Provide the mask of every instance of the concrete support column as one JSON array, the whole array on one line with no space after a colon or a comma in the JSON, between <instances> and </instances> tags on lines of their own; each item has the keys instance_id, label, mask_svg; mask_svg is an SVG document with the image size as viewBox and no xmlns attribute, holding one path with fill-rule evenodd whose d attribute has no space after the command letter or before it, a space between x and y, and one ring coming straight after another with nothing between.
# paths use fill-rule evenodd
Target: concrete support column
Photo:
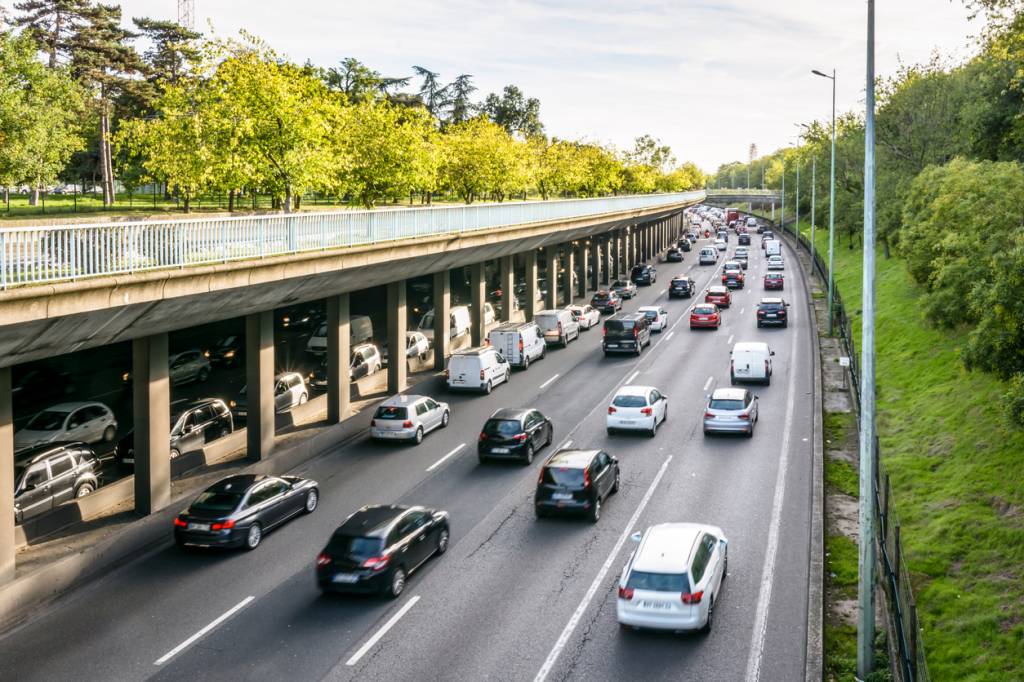
<instances>
[{"instance_id":1,"label":"concrete support column","mask_svg":"<svg viewBox=\"0 0 1024 682\"><path fill-rule=\"evenodd\" d=\"M407 362L405 353L406 343L407 314L406 293L406 281L404 279L388 283L386 291L387 301L387 340L389 351L389 358L387 371L388 391L390 395L402 392L406 388L407 368Z\"/></svg>"},{"instance_id":2,"label":"concrete support column","mask_svg":"<svg viewBox=\"0 0 1024 682\"><path fill-rule=\"evenodd\" d=\"M571 305L575 297L574 292L575 288L574 283L575 269L574 265L575 259L575 246L570 242L566 242L563 248L564 271L563 280L563 291L564 305Z\"/></svg>"},{"instance_id":3,"label":"concrete support column","mask_svg":"<svg viewBox=\"0 0 1024 682\"><path fill-rule=\"evenodd\" d=\"M445 369L446 359L449 354L450 336L451 282L449 269L433 274L433 296L432 294L434 318L433 335L434 369L438 371Z\"/></svg>"},{"instance_id":4,"label":"concrete support column","mask_svg":"<svg viewBox=\"0 0 1024 682\"><path fill-rule=\"evenodd\" d=\"M601 273L601 283L606 284L610 284L611 278L614 268L614 256L613 252L617 243L617 237L613 233L605 235L602 239L603 256L604 266Z\"/></svg>"},{"instance_id":5,"label":"concrete support column","mask_svg":"<svg viewBox=\"0 0 1024 682\"><path fill-rule=\"evenodd\" d=\"M133 340L132 376L134 435L134 493L135 511L142 515L151 514L167 506L170 502L171 493L170 480L170 386L168 362L168 335L163 333Z\"/></svg>"},{"instance_id":6,"label":"concrete support column","mask_svg":"<svg viewBox=\"0 0 1024 682\"><path fill-rule=\"evenodd\" d=\"M16 539L14 517L14 464L12 371L10 367L0 368L0 506L5 512L0 523L0 584L12 581L15 576Z\"/></svg>"},{"instance_id":7,"label":"concrete support column","mask_svg":"<svg viewBox=\"0 0 1024 682\"><path fill-rule=\"evenodd\" d=\"M558 246L547 246L545 250L547 289L547 294L545 300L545 309L557 309L559 260L558 255Z\"/></svg>"},{"instance_id":8,"label":"concrete support column","mask_svg":"<svg viewBox=\"0 0 1024 682\"><path fill-rule=\"evenodd\" d=\"M328 424L338 424L349 416L351 383L350 368L351 356L350 337L350 297L348 293L326 298L327 318L327 413Z\"/></svg>"},{"instance_id":9,"label":"concrete support column","mask_svg":"<svg viewBox=\"0 0 1024 682\"><path fill-rule=\"evenodd\" d=\"M470 269L471 306L470 314L471 318L471 341L474 348L482 345L486 337L484 311L485 292L484 261L471 264Z\"/></svg>"},{"instance_id":10,"label":"concrete support column","mask_svg":"<svg viewBox=\"0 0 1024 682\"><path fill-rule=\"evenodd\" d=\"M537 296L537 279L538 261L536 249L532 249L524 254L525 266L525 306L524 313L526 321L532 321L536 310Z\"/></svg>"},{"instance_id":11,"label":"concrete support column","mask_svg":"<svg viewBox=\"0 0 1024 682\"><path fill-rule=\"evenodd\" d=\"M586 297L588 285L588 271L590 264L590 251L587 243L581 240L577 246L576 255L578 276L576 290L577 297ZM595 263L595 272L596 270L596 261Z\"/></svg>"},{"instance_id":12,"label":"concrete support column","mask_svg":"<svg viewBox=\"0 0 1024 682\"><path fill-rule=\"evenodd\" d=\"M650 259L651 226L644 226L642 229L642 233L640 243L641 252L640 259L641 262L646 262Z\"/></svg>"},{"instance_id":13,"label":"concrete support column","mask_svg":"<svg viewBox=\"0 0 1024 682\"><path fill-rule=\"evenodd\" d=\"M273 310L246 315L246 358L247 396L247 458L256 462L270 457L274 447L275 425L274 378L275 361L274 348Z\"/></svg>"},{"instance_id":14,"label":"concrete support column","mask_svg":"<svg viewBox=\"0 0 1024 682\"><path fill-rule=\"evenodd\" d=\"M594 236L591 241L590 248L590 255L589 259L592 266L592 271L590 277L590 286L592 290L596 290L600 288L602 266L602 262L600 250L601 245L598 237Z\"/></svg>"},{"instance_id":15,"label":"concrete support column","mask_svg":"<svg viewBox=\"0 0 1024 682\"><path fill-rule=\"evenodd\" d=\"M621 279L628 245L628 238L624 230L620 230L615 237L615 244L614 273L611 279Z\"/></svg>"},{"instance_id":16,"label":"concrete support column","mask_svg":"<svg viewBox=\"0 0 1024 682\"><path fill-rule=\"evenodd\" d=\"M514 291L515 281L514 256L509 255L500 258L500 287L502 291L502 308L501 321L508 322L512 321L515 308L515 298Z\"/></svg>"}]
</instances>

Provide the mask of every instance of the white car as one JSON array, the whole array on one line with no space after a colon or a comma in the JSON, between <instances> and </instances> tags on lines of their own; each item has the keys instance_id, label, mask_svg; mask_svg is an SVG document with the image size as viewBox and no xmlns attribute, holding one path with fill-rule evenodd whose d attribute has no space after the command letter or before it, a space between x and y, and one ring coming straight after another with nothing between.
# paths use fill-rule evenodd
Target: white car
<instances>
[{"instance_id":1,"label":"white car","mask_svg":"<svg viewBox=\"0 0 1024 682\"><path fill-rule=\"evenodd\" d=\"M657 426L667 419L667 397L656 388L648 386L623 386L616 393L607 410L606 425L609 435L620 430L644 430L652 437L656 436Z\"/></svg>"},{"instance_id":2,"label":"white car","mask_svg":"<svg viewBox=\"0 0 1024 682\"><path fill-rule=\"evenodd\" d=\"M36 445L61 441L80 441L90 444L102 441L108 443L113 441L117 431L117 421L111 409L100 402L69 402L54 405L41 411L32 417L25 426L14 433L14 446L16 451Z\"/></svg>"},{"instance_id":3,"label":"white car","mask_svg":"<svg viewBox=\"0 0 1024 682\"><path fill-rule=\"evenodd\" d=\"M278 375L275 380L274 397L276 412L285 412L296 406L305 404L308 400L309 392L304 378L301 374L294 372L286 372Z\"/></svg>"},{"instance_id":4,"label":"white car","mask_svg":"<svg viewBox=\"0 0 1024 682\"><path fill-rule=\"evenodd\" d=\"M668 325L669 318L668 313L665 309L659 306L644 306L638 308L637 312L643 313L647 317L650 322L650 328L652 332L662 332Z\"/></svg>"},{"instance_id":5,"label":"white car","mask_svg":"<svg viewBox=\"0 0 1024 682\"><path fill-rule=\"evenodd\" d=\"M784 270L785 266L783 257L779 255L768 256L767 263L767 270Z\"/></svg>"},{"instance_id":6,"label":"white car","mask_svg":"<svg viewBox=\"0 0 1024 682\"><path fill-rule=\"evenodd\" d=\"M714 243L715 248L719 251L724 251L728 248L726 242L722 239L716 239Z\"/></svg>"},{"instance_id":7,"label":"white car","mask_svg":"<svg viewBox=\"0 0 1024 682\"><path fill-rule=\"evenodd\" d=\"M600 322L601 312L587 304L585 305L573 305L566 308L577 322L582 330L588 330Z\"/></svg>"},{"instance_id":8,"label":"white car","mask_svg":"<svg viewBox=\"0 0 1024 682\"><path fill-rule=\"evenodd\" d=\"M417 444L421 443L425 434L448 425L450 417L449 405L426 396L400 394L388 399L378 407L371 421L370 436L375 440L402 440Z\"/></svg>"},{"instance_id":9,"label":"white car","mask_svg":"<svg viewBox=\"0 0 1024 682\"><path fill-rule=\"evenodd\" d=\"M425 360L430 350L430 342L422 332L416 331L406 332L406 357L410 359L417 357ZM387 360L389 356L388 344L384 343L380 349L383 359Z\"/></svg>"},{"instance_id":10,"label":"white car","mask_svg":"<svg viewBox=\"0 0 1024 682\"><path fill-rule=\"evenodd\" d=\"M495 385L508 382L511 376L511 367L506 359L496 348L488 346L457 351L450 357L446 370L447 385L450 390L474 390L489 394Z\"/></svg>"},{"instance_id":11,"label":"white car","mask_svg":"<svg viewBox=\"0 0 1024 682\"><path fill-rule=\"evenodd\" d=\"M727 573L728 541L720 527L690 523L663 523L633 534L631 538L638 546L623 569L618 586L617 619L620 624L631 627L676 631L699 630L710 633L713 623L713 610Z\"/></svg>"}]
</instances>

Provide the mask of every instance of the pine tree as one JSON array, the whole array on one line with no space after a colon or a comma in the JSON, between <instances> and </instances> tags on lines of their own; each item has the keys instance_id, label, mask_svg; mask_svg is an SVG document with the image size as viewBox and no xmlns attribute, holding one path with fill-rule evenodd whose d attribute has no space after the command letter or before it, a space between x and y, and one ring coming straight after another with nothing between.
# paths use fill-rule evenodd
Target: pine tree
<instances>
[{"instance_id":1,"label":"pine tree","mask_svg":"<svg viewBox=\"0 0 1024 682\"><path fill-rule=\"evenodd\" d=\"M14 4L14 9L23 14L14 18L13 25L23 28L33 39L42 51L48 55L48 67L55 68L63 58L65 62L70 60L72 45L78 32L88 23L92 6L90 0L25 0Z\"/></svg>"}]
</instances>

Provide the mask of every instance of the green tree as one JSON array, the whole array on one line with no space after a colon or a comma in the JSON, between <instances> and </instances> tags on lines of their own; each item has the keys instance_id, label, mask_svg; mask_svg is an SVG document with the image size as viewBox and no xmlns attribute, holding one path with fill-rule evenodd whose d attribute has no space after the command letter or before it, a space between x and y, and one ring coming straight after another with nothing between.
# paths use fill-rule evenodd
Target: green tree
<instances>
[{"instance_id":1,"label":"green tree","mask_svg":"<svg viewBox=\"0 0 1024 682\"><path fill-rule=\"evenodd\" d=\"M56 68L61 61L68 62L73 51L79 31L89 23L93 8L91 0L24 0L14 3L14 8L22 14L14 18L13 24L24 29L27 34L35 41L41 51L48 55L48 68Z\"/></svg>"},{"instance_id":2,"label":"green tree","mask_svg":"<svg viewBox=\"0 0 1024 682\"><path fill-rule=\"evenodd\" d=\"M386 97L393 88L405 86L411 80L408 76L403 78L385 77L379 72L370 68L357 59L352 57L343 59L338 67L328 69L323 76L325 82L330 89L343 93L349 102L354 103Z\"/></svg>"},{"instance_id":3,"label":"green tree","mask_svg":"<svg viewBox=\"0 0 1024 682\"><path fill-rule=\"evenodd\" d=\"M519 154L507 132L496 124L481 116L465 122L451 125L441 137L441 148L439 174L441 186L453 192L468 204L482 197L493 196L500 198L512 187L520 187L524 171L518 166L525 163L525 154ZM516 178L508 178L509 173L516 173Z\"/></svg>"},{"instance_id":4,"label":"green tree","mask_svg":"<svg viewBox=\"0 0 1024 682\"><path fill-rule=\"evenodd\" d=\"M481 107L481 111L510 134L518 134L526 138L543 135L544 129L540 119L540 101L536 98L527 98L521 90L515 85L507 85L500 96L494 93L489 94Z\"/></svg>"},{"instance_id":5,"label":"green tree","mask_svg":"<svg viewBox=\"0 0 1024 682\"><path fill-rule=\"evenodd\" d=\"M458 123L463 122L473 117L475 108L470 98L477 89L472 83L473 76L468 74L461 74L445 88L450 93L449 102L450 110L446 122L451 123Z\"/></svg>"},{"instance_id":6,"label":"green tree","mask_svg":"<svg viewBox=\"0 0 1024 682\"><path fill-rule=\"evenodd\" d=\"M616 193L623 187L624 177L624 170L623 165L614 152L596 144L582 144L579 150L584 168L580 185L577 190L580 194L593 197Z\"/></svg>"},{"instance_id":7,"label":"green tree","mask_svg":"<svg viewBox=\"0 0 1024 682\"><path fill-rule=\"evenodd\" d=\"M412 66L414 73L422 79L419 96L422 103L433 117L440 120L446 107L449 103L449 97L448 86L442 86L439 80L440 73L432 71L424 67L418 66Z\"/></svg>"},{"instance_id":8,"label":"green tree","mask_svg":"<svg viewBox=\"0 0 1024 682\"><path fill-rule=\"evenodd\" d=\"M148 39L152 45L142 54L146 67L146 79L152 83L163 82L175 84L188 75L197 67L201 58L201 49L197 41L201 38L200 34L175 22L145 18L132 18L139 35Z\"/></svg>"}]
</instances>

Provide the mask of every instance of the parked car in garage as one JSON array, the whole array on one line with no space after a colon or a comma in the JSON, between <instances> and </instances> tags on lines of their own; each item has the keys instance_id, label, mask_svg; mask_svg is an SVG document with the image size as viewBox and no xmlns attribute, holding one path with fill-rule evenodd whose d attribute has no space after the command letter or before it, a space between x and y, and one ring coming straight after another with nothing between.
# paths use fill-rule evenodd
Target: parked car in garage
<instances>
[{"instance_id":1,"label":"parked car in garage","mask_svg":"<svg viewBox=\"0 0 1024 682\"><path fill-rule=\"evenodd\" d=\"M18 453L14 465L14 505L15 523L19 524L45 513L63 502L90 494L100 486L100 464L94 452L87 444L80 442L54 442L31 447Z\"/></svg>"},{"instance_id":2,"label":"parked car in garage","mask_svg":"<svg viewBox=\"0 0 1024 682\"><path fill-rule=\"evenodd\" d=\"M79 441L91 444L101 442L109 443L114 440L118 426L115 416L108 406L98 402L68 402L54 405L43 410L32 417L23 427L14 433L14 446L16 451L40 444L64 441Z\"/></svg>"},{"instance_id":3,"label":"parked car in garage","mask_svg":"<svg viewBox=\"0 0 1024 682\"><path fill-rule=\"evenodd\" d=\"M230 410L223 400L212 398L192 400L185 399L173 401L171 405L169 454L171 459L175 459L184 453L200 451L208 444L234 432L234 421ZM134 430L127 433L118 443L115 452L115 460L122 473L130 473L135 466Z\"/></svg>"},{"instance_id":4,"label":"parked car in garage","mask_svg":"<svg viewBox=\"0 0 1024 682\"><path fill-rule=\"evenodd\" d=\"M308 390L303 376L295 372L286 372L278 374L275 378L273 395L275 411L277 413L285 412L299 405L306 403L308 399ZM248 415L248 405L247 386L243 386L236 398L230 401L231 410L236 418L245 419Z\"/></svg>"},{"instance_id":5,"label":"parked car in garage","mask_svg":"<svg viewBox=\"0 0 1024 682\"><path fill-rule=\"evenodd\" d=\"M421 332L417 331L408 331L406 334L406 342L405 355L407 359L410 359L418 357L423 360L427 359L430 349L430 343L426 336ZM380 348L380 352L384 361L388 361L389 353L388 343L384 342Z\"/></svg>"}]
</instances>

